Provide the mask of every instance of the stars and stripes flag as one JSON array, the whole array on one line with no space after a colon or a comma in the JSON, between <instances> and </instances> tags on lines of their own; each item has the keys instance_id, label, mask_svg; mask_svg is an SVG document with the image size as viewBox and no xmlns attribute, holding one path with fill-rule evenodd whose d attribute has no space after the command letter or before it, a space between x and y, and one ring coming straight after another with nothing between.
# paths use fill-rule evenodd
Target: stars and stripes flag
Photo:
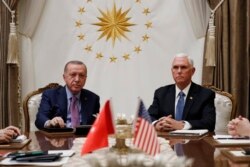
<instances>
[{"instance_id":1,"label":"stars and stripes flag","mask_svg":"<svg viewBox=\"0 0 250 167\"><path fill-rule=\"evenodd\" d=\"M148 154L153 156L159 153L160 151L160 145L157 136L157 134L152 124L151 123L151 119L141 99L139 101L139 107L136 121L135 126L134 139L133 143L138 149L142 150Z\"/></svg>"}]
</instances>

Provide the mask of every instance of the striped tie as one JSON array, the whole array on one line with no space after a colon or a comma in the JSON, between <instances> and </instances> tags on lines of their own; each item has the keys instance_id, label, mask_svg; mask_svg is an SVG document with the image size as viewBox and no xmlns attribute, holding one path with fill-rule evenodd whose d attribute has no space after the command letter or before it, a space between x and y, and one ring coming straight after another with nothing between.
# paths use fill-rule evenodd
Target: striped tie
<instances>
[{"instance_id":1,"label":"striped tie","mask_svg":"<svg viewBox=\"0 0 250 167\"><path fill-rule=\"evenodd\" d=\"M176 115L175 119L178 120L182 120L183 111L184 107L184 100L185 94L181 91L178 96L179 96L179 99L177 103L176 110Z\"/></svg>"},{"instance_id":2,"label":"striped tie","mask_svg":"<svg viewBox=\"0 0 250 167\"><path fill-rule=\"evenodd\" d=\"M73 128L80 125L79 116L79 109L77 103L77 99L78 101L77 97L73 96L72 96L70 105L71 119L71 124Z\"/></svg>"}]
</instances>

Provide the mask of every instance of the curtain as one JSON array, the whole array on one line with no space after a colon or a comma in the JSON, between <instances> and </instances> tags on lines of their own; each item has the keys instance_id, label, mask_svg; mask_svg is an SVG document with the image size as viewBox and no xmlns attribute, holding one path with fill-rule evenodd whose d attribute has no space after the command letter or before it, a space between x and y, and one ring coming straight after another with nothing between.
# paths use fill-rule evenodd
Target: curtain
<instances>
[{"instance_id":1,"label":"curtain","mask_svg":"<svg viewBox=\"0 0 250 167\"><path fill-rule=\"evenodd\" d=\"M249 2L240 0L225 0L221 6L217 10L215 14L216 37L215 38L215 51L216 67L209 67L205 66L205 62L203 62L203 74L202 80L203 84L211 84L219 88L232 94L234 98L237 105L237 115L249 116L249 49ZM220 0L207 0L212 10L213 10ZM206 42L205 45L206 48Z\"/></svg>"},{"instance_id":2,"label":"curtain","mask_svg":"<svg viewBox=\"0 0 250 167\"><path fill-rule=\"evenodd\" d=\"M9 28L10 30L9 24L11 20L11 15L5 5L1 2L0 5L0 10L1 16L0 23L0 45L1 49L0 54L0 64L1 68L0 73L0 114L1 115L0 120L0 128L2 128L10 124L18 126L19 124L18 118L19 112L20 100L18 97L18 68L20 68L16 65L8 65L6 64L7 58L8 42ZM12 10L15 10L17 5L17 0L6 0L6 2Z\"/></svg>"},{"instance_id":3,"label":"curtain","mask_svg":"<svg viewBox=\"0 0 250 167\"><path fill-rule=\"evenodd\" d=\"M35 90L34 81L34 65L32 53L32 41L31 39L34 32L39 22L41 13L42 13L45 4L45 0L26 0L24 1L20 1L18 5L18 11L19 31L19 36L20 36L19 40L20 42L19 49L21 57L21 82L22 86L21 99L24 99L26 95L30 92ZM25 121L24 119L21 120Z\"/></svg>"},{"instance_id":4,"label":"curtain","mask_svg":"<svg viewBox=\"0 0 250 167\"><path fill-rule=\"evenodd\" d=\"M22 99L30 92L34 90L35 90L34 77L34 65L32 53L32 36L38 25L42 13L45 5L45 0L27 0L23 1L20 1L18 6L19 12L19 19L18 17L19 22L20 44L20 53L22 58L21 62L22 84Z\"/></svg>"},{"instance_id":5,"label":"curtain","mask_svg":"<svg viewBox=\"0 0 250 167\"><path fill-rule=\"evenodd\" d=\"M197 39L205 36L206 30L207 25L210 12L210 10L206 0L198 0L200 1L194 0L184 0L184 2L187 12L189 18L192 26L192 28Z\"/></svg>"}]
</instances>

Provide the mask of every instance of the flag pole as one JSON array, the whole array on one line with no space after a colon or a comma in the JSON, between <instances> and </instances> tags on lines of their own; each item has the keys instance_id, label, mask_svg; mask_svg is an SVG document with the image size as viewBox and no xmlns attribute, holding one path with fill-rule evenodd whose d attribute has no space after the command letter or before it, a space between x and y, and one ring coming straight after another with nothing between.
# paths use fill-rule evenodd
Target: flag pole
<instances>
[{"instance_id":1,"label":"flag pole","mask_svg":"<svg viewBox=\"0 0 250 167\"><path fill-rule=\"evenodd\" d=\"M132 125L128 123L127 119L125 117L121 117L116 120L116 125L115 123L116 128L116 132L114 136L115 138L115 145L112 146L110 150L116 152L118 152L120 154L125 154L132 151L132 149L128 146L126 144L126 139L131 138L133 137L132 130Z\"/></svg>"}]
</instances>

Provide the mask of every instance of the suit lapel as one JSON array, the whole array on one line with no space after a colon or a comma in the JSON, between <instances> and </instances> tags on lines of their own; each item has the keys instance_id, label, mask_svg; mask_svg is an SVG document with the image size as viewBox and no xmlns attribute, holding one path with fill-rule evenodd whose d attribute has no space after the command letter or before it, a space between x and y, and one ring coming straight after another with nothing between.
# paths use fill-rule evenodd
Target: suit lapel
<instances>
[{"instance_id":1,"label":"suit lapel","mask_svg":"<svg viewBox=\"0 0 250 167\"><path fill-rule=\"evenodd\" d=\"M81 111L81 116L82 124L87 124L87 115L89 115L85 112L88 111L88 104L87 106L88 102L87 104L88 98L86 94L86 92L85 94L83 89L81 92L80 98L81 100L81 109L80 113Z\"/></svg>"},{"instance_id":2,"label":"suit lapel","mask_svg":"<svg viewBox=\"0 0 250 167\"><path fill-rule=\"evenodd\" d=\"M176 92L175 87L175 85L173 85L170 89L169 94L167 96L165 101L167 102L166 104L168 105L165 107L167 111L167 115L169 115L169 114L173 116L174 118L175 116L175 90Z\"/></svg>"},{"instance_id":3,"label":"suit lapel","mask_svg":"<svg viewBox=\"0 0 250 167\"><path fill-rule=\"evenodd\" d=\"M58 97L57 101L60 109L60 111L65 122L67 119L67 109L68 111L67 106L67 100L66 89L67 88L63 87L59 89L57 93L57 99Z\"/></svg>"},{"instance_id":4,"label":"suit lapel","mask_svg":"<svg viewBox=\"0 0 250 167\"><path fill-rule=\"evenodd\" d=\"M192 105L196 96L196 91L197 91L196 87L197 88L195 84L193 83L192 83L186 99L184 108L183 117L184 121L186 119L188 112L189 112Z\"/></svg>"}]
</instances>

